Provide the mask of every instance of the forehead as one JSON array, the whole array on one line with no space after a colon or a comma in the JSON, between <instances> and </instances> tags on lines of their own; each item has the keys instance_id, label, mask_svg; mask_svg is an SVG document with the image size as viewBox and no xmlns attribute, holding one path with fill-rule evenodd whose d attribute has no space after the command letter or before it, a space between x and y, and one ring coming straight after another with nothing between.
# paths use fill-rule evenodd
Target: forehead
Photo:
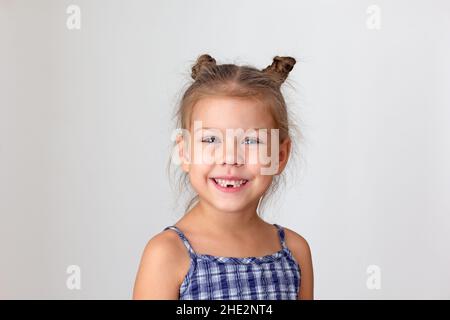
<instances>
[{"instance_id":1,"label":"forehead","mask_svg":"<svg viewBox=\"0 0 450 320\"><path fill-rule=\"evenodd\" d=\"M241 128L245 129L250 128L274 128L273 119L267 107L261 102L255 99L232 97L218 97L206 97L199 100L193 107L191 118L191 127L194 121L202 121L202 127L221 128Z\"/></svg>"}]
</instances>

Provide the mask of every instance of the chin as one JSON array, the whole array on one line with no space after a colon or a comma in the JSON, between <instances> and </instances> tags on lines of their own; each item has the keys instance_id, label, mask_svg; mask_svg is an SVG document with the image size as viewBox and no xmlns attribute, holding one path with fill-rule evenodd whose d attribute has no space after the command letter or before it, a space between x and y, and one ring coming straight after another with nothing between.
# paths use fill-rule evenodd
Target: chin
<instances>
[{"instance_id":1,"label":"chin","mask_svg":"<svg viewBox=\"0 0 450 320\"><path fill-rule=\"evenodd\" d=\"M212 201L211 203L216 209L221 211L224 212L229 212L230 214L238 212L241 212L246 206L246 204L238 203L234 203L236 204L230 203L231 202L226 203L226 200L220 200L218 201Z\"/></svg>"}]
</instances>

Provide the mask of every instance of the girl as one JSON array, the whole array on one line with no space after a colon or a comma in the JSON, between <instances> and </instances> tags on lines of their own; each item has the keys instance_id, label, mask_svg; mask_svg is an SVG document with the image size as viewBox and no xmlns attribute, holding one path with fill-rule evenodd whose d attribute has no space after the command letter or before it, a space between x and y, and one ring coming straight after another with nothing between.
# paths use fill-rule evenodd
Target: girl
<instances>
[{"instance_id":1,"label":"girl","mask_svg":"<svg viewBox=\"0 0 450 320\"><path fill-rule=\"evenodd\" d=\"M313 270L310 249L306 240L294 231L276 224L267 223L258 214L259 204L278 186L278 178L284 170L291 152L291 134L289 127L291 123L280 87L296 62L294 58L276 56L271 65L262 70L247 66L238 66L234 64L217 64L215 59L206 54L199 57L192 69L193 82L184 94L176 114L179 126L184 134L177 135L176 146L183 174L196 193L182 218L172 226L168 226L149 241L143 253L133 292L133 299L313 299ZM269 161L263 161L264 150L270 155ZM230 138L230 130L239 132Z\"/></svg>"}]
</instances>

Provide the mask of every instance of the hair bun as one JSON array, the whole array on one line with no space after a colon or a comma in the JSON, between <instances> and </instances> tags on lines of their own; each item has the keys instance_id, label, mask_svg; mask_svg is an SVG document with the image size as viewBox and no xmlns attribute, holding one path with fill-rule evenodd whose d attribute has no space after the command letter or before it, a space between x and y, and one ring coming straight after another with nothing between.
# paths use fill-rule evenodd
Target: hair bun
<instances>
[{"instance_id":1,"label":"hair bun","mask_svg":"<svg viewBox=\"0 0 450 320\"><path fill-rule=\"evenodd\" d=\"M287 56L285 57L275 56L271 65L260 71L271 76L274 80L276 82L280 85L285 81L289 74L289 73L293 68L296 62L296 60L292 57Z\"/></svg>"},{"instance_id":2,"label":"hair bun","mask_svg":"<svg viewBox=\"0 0 450 320\"><path fill-rule=\"evenodd\" d=\"M214 66L216 65L216 61L214 58L207 54L202 54L204 55L199 56L195 64L192 68L191 76L195 81L196 79L202 68L203 68L207 66Z\"/></svg>"}]
</instances>

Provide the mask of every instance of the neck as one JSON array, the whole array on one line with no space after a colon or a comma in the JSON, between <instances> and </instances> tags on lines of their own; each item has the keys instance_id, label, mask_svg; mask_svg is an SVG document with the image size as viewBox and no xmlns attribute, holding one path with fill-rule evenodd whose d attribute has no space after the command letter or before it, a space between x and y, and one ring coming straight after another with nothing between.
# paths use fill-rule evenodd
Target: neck
<instances>
[{"instance_id":1,"label":"neck","mask_svg":"<svg viewBox=\"0 0 450 320\"><path fill-rule=\"evenodd\" d=\"M246 232L254 227L257 227L263 221L258 215L256 210L258 205L253 203L238 212L229 212L221 211L204 201L200 200L198 204L192 209L192 213L198 217L204 227L210 230L214 230L220 233L231 233L238 234Z\"/></svg>"}]
</instances>

